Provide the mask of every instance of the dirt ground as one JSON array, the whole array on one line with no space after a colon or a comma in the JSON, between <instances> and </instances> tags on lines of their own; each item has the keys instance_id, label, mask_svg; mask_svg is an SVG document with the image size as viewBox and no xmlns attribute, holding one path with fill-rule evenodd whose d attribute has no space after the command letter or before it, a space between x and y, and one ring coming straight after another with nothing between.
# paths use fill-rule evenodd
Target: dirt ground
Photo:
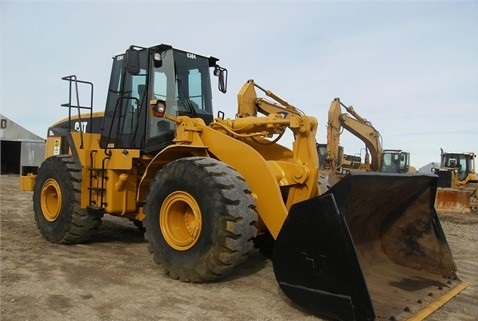
<instances>
[{"instance_id":1,"label":"dirt ground","mask_svg":"<svg viewBox=\"0 0 478 321\"><path fill-rule=\"evenodd\" d=\"M19 191L19 176L1 175L0 180L0 222L1 226L0 241L0 314L2 320L195 320L321 320L290 302L282 293L276 282L270 260L255 252L232 276L221 282L209 284L188 284L173 280L163 275L148 252L142 233L129 221L105 215L99 232L91 243L70 246L51 244L42 238L35 225L32 208L32 193ZM441 221L458 268L459 277L470 285L454 299L425 320L456 321L478 320L478 210L469 215L441 215Z\"/></svg>"}]
</instances>

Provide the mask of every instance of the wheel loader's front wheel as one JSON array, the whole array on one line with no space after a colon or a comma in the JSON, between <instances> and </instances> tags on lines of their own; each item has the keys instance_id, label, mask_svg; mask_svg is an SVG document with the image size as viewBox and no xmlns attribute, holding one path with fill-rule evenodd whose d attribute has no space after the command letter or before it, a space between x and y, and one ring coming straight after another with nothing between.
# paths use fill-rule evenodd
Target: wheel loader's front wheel
<instances>
[{"instance_id":1,"label":"wheel loader's front wheel","mask_svg":"<svg viewBox=\"0 0 478 321\"><path fill-rule=\"evenodd\" d=\"M161 207L159 215L159 226L164 239L169 246L178 251L185 251L193 247L198 240L201 232L202 218L201 211L196 201L193 196L186 192L180 191L175 191L166 197Z\"/></svg>"},{"instance_id":2,"label":"wheel loader's front wheel","mask_svg":"<svg viewBox=\"0 0 478 321\"><path fill-rule=\"evenodd\" d=\"M38 174L35 179L35 183L33 195L33 206L35 219L37 226L44 238L54 243L65 243L69 244L83 242L91 238L98 229L101 223L101 215L97 213L89 212L84 208L80 208L81 190L81 167L77 165L71 156L53 156L46 159L38 170Z\"/></svg>"},{"instance_id":3,"label":"wheel loader's front wheel","mask_svg":"<svg viewBox=\"0 0 478 321\"><path fill-rule=\"evenodd\" d=\"M250 189L238 172L225 164L214 159L199 157L190 157L171 162L158 172L155 179L151 185L145 208L146 217L144 221L146 239L149 243L148 247L155 260L172 278L187 282L205 282L217 280L225 276L246 259L249 252L253 247L252 239L256 236L256 229L253 224L258 219Z\"/></svg>"}]
</instances>

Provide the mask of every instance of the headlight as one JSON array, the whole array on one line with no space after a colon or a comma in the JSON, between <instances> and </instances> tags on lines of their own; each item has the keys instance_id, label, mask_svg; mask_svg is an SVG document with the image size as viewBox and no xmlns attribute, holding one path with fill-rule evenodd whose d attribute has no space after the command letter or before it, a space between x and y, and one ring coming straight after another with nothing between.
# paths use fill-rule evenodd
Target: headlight
<instances>
[{"instance_id":1,"label":"headlight","mask_svg":"<svg viewBox=\"0 0 478 321\"><path fill-rule=\"evenodd\" d=\"M166 105L165 101L161 100L151 100L150 103L154 117L164 117L164 116L166 109Z\"/></svg>"}]
</instances>

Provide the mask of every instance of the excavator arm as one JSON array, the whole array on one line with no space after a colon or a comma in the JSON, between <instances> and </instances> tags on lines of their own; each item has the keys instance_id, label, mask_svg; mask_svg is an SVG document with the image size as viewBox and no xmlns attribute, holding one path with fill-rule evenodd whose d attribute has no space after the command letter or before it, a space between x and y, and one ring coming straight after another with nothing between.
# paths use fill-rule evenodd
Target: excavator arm
<instances>
[{"instance_id":1,"label":"excavator arm","mask_svg":"<svg viewBox=\"0 0 478 321\"><path fill-rule=\"evenodd\" d=\"M371 157L370 170L377 171L380 169L381 155L383 151L380 133L373 127L371 123L357 113L352 106L348 107L343 104L338 97L332 101L328 114L327 141L327 159L334 164L340 164L339 154L340 136L343 128L351 133L365 143L368 151L366 155L366 164L368 164L368 158L369 152ZM342 113L341 107L345 107L346 113Z\"/></svg>"}]
</instances>

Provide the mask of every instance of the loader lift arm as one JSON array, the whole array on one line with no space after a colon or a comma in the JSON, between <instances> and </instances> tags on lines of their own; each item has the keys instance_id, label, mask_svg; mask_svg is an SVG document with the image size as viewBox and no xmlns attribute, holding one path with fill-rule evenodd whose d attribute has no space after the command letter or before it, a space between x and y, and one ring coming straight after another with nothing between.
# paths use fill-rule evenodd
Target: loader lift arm
<instances>
[{"instance_id":1,"label":"loader lift arm","mask_svg":"<svg viewBox=\"0 0 478 321\"><path fill-rule=\"evenodd\" d=\"M301 110L289 103L272 92L261 87L252 80L248 80L244 85L238 94L238 112L235 117L241 118L251 116L256 116L260 113L266 116L273 114L279 114L286 118L290 118L291 115L301 116L306 115ZM267 100L259 96L258 98L254 88L257 88L263 92L269 97L276 101L276 103Z\"/></svg>"},{"instance_id":2,"label":"loader lift arm","mask_svg":"<svg viewBox=\"0 0 478 321\"><path fill-rule=\"evenodd\" d=\"M253 189L258 193L257 202L257 209L268 230L275 239L291 206L296 203L318 195L318 157L315 142L315 136L317 128L317 120L313 117L305 115L298 109L272 93L263 89L252 80L248 80L238 93L238 109L235 119L224 119L218 118L209 126L218 131L222 131L227 135L242 141L236 149L241 150L242 155L252 160L259 150L258 160L253 162L256 166L265 166L261 171L262 177L258 176L256 170L251 168L250 164L243 161L236 155L232 158L233 152L223 153L227 149L218 146L234 146L235 142L216 144L212 142L221 139L218 135L211 136L211 143L208 143L208 130L202 129L201 137L214 155L239 169ZM290 150L276 144L287 128L293 132L296 148ZM278 102L273 103L257 96L255 88L262 90L270 97ZM280 186L275 183L265 184L265 177L270 175L272 179L281 182ZM251 153L248 154L249 149L248 145L252 147ZM274 139L269 141L274 135L278 136ZM258 116L259 113L266 116Z\"/></svg>"}]
</instances>

